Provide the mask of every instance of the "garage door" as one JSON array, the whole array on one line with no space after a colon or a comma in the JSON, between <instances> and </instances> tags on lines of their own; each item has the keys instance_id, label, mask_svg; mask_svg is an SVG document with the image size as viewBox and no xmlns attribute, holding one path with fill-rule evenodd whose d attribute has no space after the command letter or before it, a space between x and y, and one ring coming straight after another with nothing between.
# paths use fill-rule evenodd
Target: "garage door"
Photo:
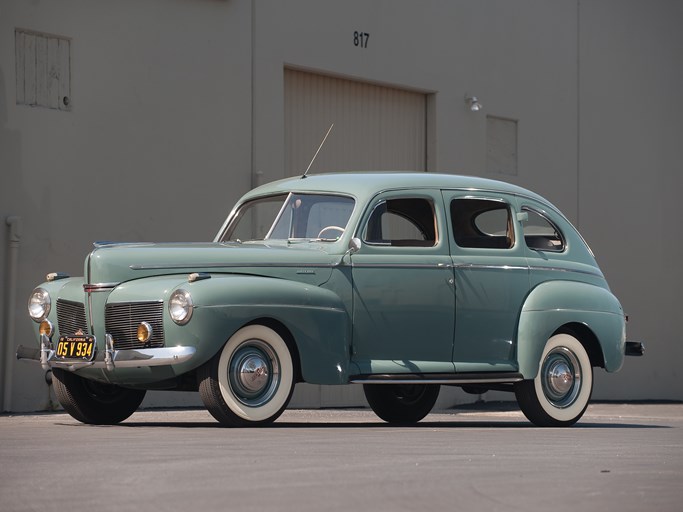
<instances>
[{"instance_id":1,"label":"garage door","mask_svg":"<svg viewBox=\"0 0 683 512\"><path fill-rule=\"evenodd\" d=\"M427 95L420 93L287 69L285 73L285 122L286 172L288 176L303 174L330 126L334 122L334 127L309 173L356 170L403 170L426 171L426 136ZM323 386L298 384L291 403L291 407L329 407L366 405L361 386Z\"/></svg>"},{"instance_id":2,"label":"garage door","mask_svg":"<svg viewBox=\"0 0 683 512\"><path fill-rule=\"evenodd\" d=\"M334 123L334 128L310 171L315 172L358 170L403 170L426 171L426 110L427 96L421 93L287 69L285 73L285 122L286 172L288 176L300 174L305 170L329 127Z\"/></svg>"}]
</instances>

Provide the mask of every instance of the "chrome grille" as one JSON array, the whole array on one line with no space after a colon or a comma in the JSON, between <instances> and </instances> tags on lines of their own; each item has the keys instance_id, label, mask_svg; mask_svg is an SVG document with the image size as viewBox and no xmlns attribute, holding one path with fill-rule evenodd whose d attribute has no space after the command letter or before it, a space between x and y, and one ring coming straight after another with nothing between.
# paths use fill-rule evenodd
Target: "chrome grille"
<instances>
[{"instance_id":1,"label":"chrome grille","mask_svg":"<svg viewBox=\"0 0 683 512\"><path fill-rule=\"evenodd\" d=\"M113 337L115 349L155 348L164 346L163 317L163 302L138 302L136 303L115 303L107 304L105 308L105 331ZM150 324L152 328L152 337L145 343L141 343L137 338L137 328L142 321Z\"/></svg>"},{"instance_id":2,"label":"chrome grille","mask_svg":"<svg viewBox=\"0 0 683 512\"><path fill-rule=\"evenodd\" d=\"M60 335L71 335L75 333L80 329L85 334L89 334L85 313L85 309L84 304L61 299L57 299L57 310L58 326Z\"/></svg>"}]
</instances>

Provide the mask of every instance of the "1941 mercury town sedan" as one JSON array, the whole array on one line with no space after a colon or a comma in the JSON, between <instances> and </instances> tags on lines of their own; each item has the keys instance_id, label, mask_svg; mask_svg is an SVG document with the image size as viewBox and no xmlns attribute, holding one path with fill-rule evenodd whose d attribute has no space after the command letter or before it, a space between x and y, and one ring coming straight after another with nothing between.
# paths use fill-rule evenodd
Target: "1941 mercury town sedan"
<instances>
[{"instance_id":1,"label":"1941 mercury town sedan","mask_svg":"<svg viewBox=\"0 0 683 512\"><path fill-rule=\"evenodd\" d=\"M131 243L97 243L85 261L83 278L54 273L30 295L28 310L36 326L39 348L19 346L17 358L39 361L45 370L52 369L56 397L67 412L82 423L111 424L124 420L138 408L147 390L198 390L207 409L221 424L239 426L272 423L285 410L297 381L329 385L360 383L374 412L387 423L416 423L432 410L441 385L462 387L466 391L504 390L514 392L525 417L538 426L567 426L577 422L587 408L593 385L593 366L612 372L619 370L626 355L642 355L642 344L625 340L625 316L582 236L554 206L535 193L513 185L472 177L419 173L346 173L315 175L286 179L256 188L240 199L212 243L171 244Z\"/></svg>"}]
</instances>

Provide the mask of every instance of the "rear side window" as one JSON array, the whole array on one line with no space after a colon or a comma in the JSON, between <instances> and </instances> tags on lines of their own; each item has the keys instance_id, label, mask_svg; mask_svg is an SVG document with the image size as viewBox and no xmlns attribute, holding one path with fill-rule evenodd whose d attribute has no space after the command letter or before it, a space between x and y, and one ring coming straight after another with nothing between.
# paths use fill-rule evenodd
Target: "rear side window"
<instances>
[{"instance_id":1,"label":"rear side window","mask_svg":"<svg viewBox=\"0 0 683 512\"><path fill-rule=\"evenodd\" d=\"M560 252L564 251L565 247L564 238L558 228L548 219L540 213L527 207L521 209L528 214L528 218L523 224L524 239L528 248L535 250Z\"/></svg>"},{"instance_id":2,"label":"rear side window","mask_svg":"<svg viewBox=\"0 0 683 512\"><path fill-rule=\"evenodd\" d=\"M436 222L433 204L430 200L422 198L397 198L380 202L374 209L368 222L364 235L364 241L369 244L374 245L432 247L436 245L437 241Z\"/></svg>"},{"instance_id":3,"label":"rear side window","mask_svg":"<svg viewBox=\"0 0 683 512\"><path fill-rule=\"evenodd\" d=\"M463 198L453 200L450 205L450 211L454 238L457 245L464 248L510 249L514 244L514 237L513 224L511 220L511 211L509 205L503 201L487 199Z\"/></svg>"}]
</instances>

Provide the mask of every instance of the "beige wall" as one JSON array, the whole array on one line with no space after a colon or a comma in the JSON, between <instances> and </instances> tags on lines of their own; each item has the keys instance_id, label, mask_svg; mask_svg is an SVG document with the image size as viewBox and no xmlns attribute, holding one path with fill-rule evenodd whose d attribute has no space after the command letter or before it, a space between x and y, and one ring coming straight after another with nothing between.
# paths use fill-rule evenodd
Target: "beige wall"
<instances>
[{"instance_id":1,"label":"beige wall","mask_svg":"<svg viewBox=\"0 0 683 512\"><path fill-rule=\"evenodd\" d=\"M683 354L674 318L683 305L678 289L683 283L679 254L683 249L674 206L682 184L683 99L683 5L673 0L440 1L200 0L65 0L58 2L0 0L0 289L6 290L8 258L6 216L19 214L23 221L16 301L9 308L17 334L2 344L30 343L30 325L24 310L27 295L49 270L81 274L82 261L93 240L210 240L235 199L254 184L285 176L284 67L429 93L428 168L435 171L460 172L504 179L534 189L558 205L579 227L594 249L610 283L631 316L630 334L649 343L646 358L628 360L620 375L598 374L595 398L683 399L678 362ZM14 28L23 28L72 38L72 111L64 112L15 105ZM512 176L486 173L486 114L518 120L518 175ZM12 409L33 410L48 407L48 392L39 367L13 362ZM464 93L477 94L485 109L478 114L466 110ZM370 33L367 49L353 46L353 31ZM8 322L6 294L0 298L1 334Z\"/></svg>"},{"instance_id":2,"label":"beige wall","mask_svg":"<svg viewBox=\"0 0 683 512\"><path fill-rule=\"evenodd\" d=\"M598 374L596 394L602 398L638 398L683 399L683 373L679 363L683 358L683 338L677 322L683 308L683 266L680 261L683 248L680 206L683 187L683 52L683 2L612 1L581 2L580 49L580 164L579 185L580 228L594 250L615 294L619 297L630 318L628 329L630 337L647 341L647 356L637 360L628 359L619 375Z\"/></svg>"},{"instance_id":3,"label":"beige wall","mask_svg":"<svg viewBox=\"0 0 683 512\"><path fill-rule=\"evenodd\" d=\"M8 342L16 345L31 340L31 327L26 320L26 300L32 288L53 270L82 276L83 260L93 240L211 240L237 198L250 188L251 121L251 31L249 2L164 0L120 1L96 0L65 0L58 2L1 1L0 6L0 229L0 275L6 280L6 245L5 216L19 215L23 223L15 314L17 336ZM14 30L18 27L71 38L72 108L70 112L15 105ZM47 389L40 368L19 361L14 364L12 407L16 410L35 410L48 405ZM0 311L6 311L4 296Z\"/></svg>"}]
</instances>

